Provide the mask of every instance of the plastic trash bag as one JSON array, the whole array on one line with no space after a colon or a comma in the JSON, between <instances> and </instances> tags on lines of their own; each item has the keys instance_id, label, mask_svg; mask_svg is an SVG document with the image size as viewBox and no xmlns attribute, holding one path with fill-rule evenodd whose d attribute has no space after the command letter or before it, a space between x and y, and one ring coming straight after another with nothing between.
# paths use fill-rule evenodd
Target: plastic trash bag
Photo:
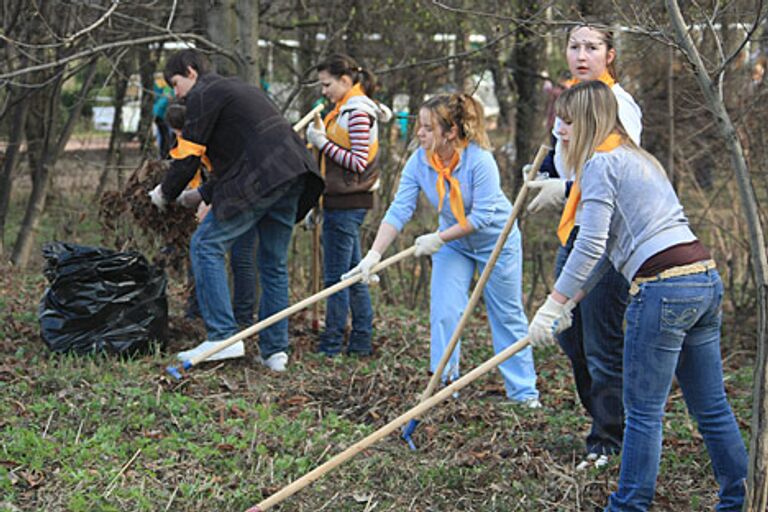
<instances>
[{"instance_id":1,"label":"plastic trash bag","mask_svg":"<svg viewBox=\"0 0 768 512\"><path fill-rule=\"evenodd\" d=\"M42 253L47 262L43 273L50 283L39 305L39 318L42 338L52 351L85 354L103 351L108 353L131 354L147 350L154 339L162 344L166 341L168 313L166 291L167 280L163 270L149 264L144 256L135 251L123 252L59 242L52 242L44 245Z\"/></svg>"}]
</instances>

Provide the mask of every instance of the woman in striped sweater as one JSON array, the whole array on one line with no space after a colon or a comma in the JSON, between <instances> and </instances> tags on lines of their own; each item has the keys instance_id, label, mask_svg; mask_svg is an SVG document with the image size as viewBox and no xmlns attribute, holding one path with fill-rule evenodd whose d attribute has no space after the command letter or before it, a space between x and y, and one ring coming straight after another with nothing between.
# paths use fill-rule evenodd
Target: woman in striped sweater
<instances>
[{"instance_id":1,"label":"woman in striped sweater","mask_svg":"<svg viewBox=\"0 0 768 512\"><path fill-rule=\"evenodd\" d=\"M321 152L321 168L326 180L326 188L323 198L323 221L324 283L326 288L338 282L341 275L357 265L361 258L359 231L367 212L373 205L373 192L378 180L379 123L391 119L391 110L371 99L376 86L374 75L347 55L333 55L316 67L323 95L336 105L325 118L323 127L309 126L306 139ZM372 352L371 338L373 313L367 283L358 283L328 298L325 329L320 338L319 351L333 357L342 351L348 312L352 313L352 328L347 349L349 354L368 355Z\"/></svg>"}]
</instances>

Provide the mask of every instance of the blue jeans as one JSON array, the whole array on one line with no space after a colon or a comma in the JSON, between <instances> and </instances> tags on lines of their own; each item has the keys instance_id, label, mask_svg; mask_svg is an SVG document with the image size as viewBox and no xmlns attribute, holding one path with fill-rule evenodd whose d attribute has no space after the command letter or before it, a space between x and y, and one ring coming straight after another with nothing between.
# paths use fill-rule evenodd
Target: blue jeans
<instances>
[{"instance_id":1,"label":"blue jeans","mask_svg":"<svg viewBox=\"0 0 768 512\"><path fill-rule=\"evenodd\" d=\"M234 249L232 264L236 282L236 301L240 297L247 297L247 291L255 289L255 274L248 271L248 265L252 267L254 244L257 237L259 241L256 259L262 291L259 303L259 319L263 319L288 307L288 284L287 261L289 244L298 204L298 199L303 189L302 182L295 180L280 187L268 196L261 198L254 207L226 220L216 219L213 211L207 215L192 237L190 250L199 306L205 323L209 340L216 341L225 339L238 332L238 325L230 298L225 259L227 250ZM274 353L288 351L288 320L284 319L259 333L259 344L262 358L268 358Z\"/></svg>"},{"instance_id":2,"label":"blue jeans","mask_svg":"<svg viewBox=\"0 0 768 512\"><path fill-rule=\"evenodd\" d=\"M471 252L457 248L456 244L448 243L432 256L431 294L430 311L431 345L430 370L435 372L468 303L470 288L475 271L482 272L492 252L492 247ZM527 335L527 322L522 302L522 258L520 233L516 228L510 235L507 243L501 253L484 289L483 294L491 329L494 353L499 353ZM528 346L502 363L498 368L504 381L507 397L512 400L519 401L538 397L532 348ZM459 375L460 342L448 361L443 377L447 380L455 380Z\"/></svg>"},{"instance_id":3,"label":"blue jeans","mask_svg":"<svg viewBox=\"0 0 768 512\"><path fill-rule=\"evenodd\" d=\"M720 487L718 511L741 511L744 495L744 481L746 477L747 453L735 419L727 400L724 387L720 348L721 304L723 289L717 270L642 284L638 293L633 298L626 314L627 325L624 353L624 401L627 417L618 490L610 496L606 511L646 511L653 499L661 454L664 410L674 376L676 376L689 411L696 420L710 456L715 477Z\"/></svg>"},{"instance_id":4,"label":"blue jeans","mask_svg":"<svg viewBox=\"0 0 768 512\"><path fill-rule=\"evenodd\" d=\"M256 286L255 257L255 236L256 230L252 230L235 241L230 250L230 265L232 272L234 288L233 295L233 311L236 322L241 330L252 326L256 300L255 294ZM191 290L186 302L185 317L191 319L202 317L197 299L193 270L190 265L188 272L188 282Z\"/></svg>"},{"instance_id":5,"label":"blue jeans","mask_svg":"<svg viewBox=\"0 0 768 512\"><path fill-rule=\"evenodd\" d=\"M373 314L368 286L362 283L358 283L329 297L327 303L325 330L320 337L319 351L329 355L335 355L342 351L348 312L352 312L352 328L347 349L349 353L370 354L372 350L371 342ZM322 234L324 257L324 284L326 288L339 282L341 275L357 265L361 259L359 230L367 213L367 209L325 209Z\"/></svg>"},{"instance_id":6,"label":"blue jeans","mask_svg":"<svg viewBox=\"0 0 768 512\"><path fill-rule=\"evenodd\" d=\"M592 418L592 426L586 441L587 452L602 454L614 454L621 450L624 425L624 412L622 402L622 355L624 340L622 327L624 314L628 301L628 284L625 278L611 266L604 276L574 310L572 327L558 336L558 341L571 362L578 395L582 404ZM556 263L556 277L560 274L573 247L578 228L574 228L566 245L559 248Z\"/></svg>"}]
</instances>

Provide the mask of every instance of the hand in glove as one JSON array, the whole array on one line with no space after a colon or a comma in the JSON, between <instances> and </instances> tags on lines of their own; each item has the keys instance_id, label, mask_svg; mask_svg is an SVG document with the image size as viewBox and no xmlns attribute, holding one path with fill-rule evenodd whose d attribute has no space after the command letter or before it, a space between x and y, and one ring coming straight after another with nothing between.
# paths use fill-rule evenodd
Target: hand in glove
<instances>
[{"instance_id":1,"label":"hand in glove","mask_svg":"<svg viewBox=\"0 0 768 512\"><path fill-rule=\"evenodd\" d=\"M374 266L380 262L381 258L381 254L374 250L370 250L357 266L341 276L341 280L345 280L360 274L363 276L361 282L368 284L374 284L380 280L376 274L371 274L371 271Z\"/></svg>"},{"instance_id":2,"label":"hand in glove","mask_svg":"<svg viewBox=\"0 0 768 512\"><path fill-rule=\"evenodd\" d=\"M550 294L547 298L544 304L539 308L529 326L528 333L531 345L537 346L543 346L555 343L555 335L560 333L569 328L572 323L572 311L575 306L574 302L570 300L563 304L555 301Z\"/></svg>"},{"instance_id":3,"label":"hand in glove","mask_svg":"<svg viewBox=\"0 0 768 512\"><path fill-rule=\"evenodd\" d=\"M540 190L539 194L528 204L527 211L534 214L546 209L562 209L565 202L566 181L558 178L547 178L549 179L527 181L527 185L530 190Z\"/></svg>"},{"instance_id":4,"label":"hand in glove","mask_svg":"<svg viewBox=\"0 0 768 512\"><path fill-rule=\"evenodd\" d=\"M313 208L307 213L302 222L302 226L306 231L311 231L317 226L321 225L322 221L321 215L317 210Z\"/></svg>"},{"instance_id":5,"label":"hand in glove","mask_svg":"<svg viewBox=\"0 0 768 512\"><path fill-rule=\"evenodd\" d=\"M162 191L161 184L159 184L148 194L152 203L161 211L164 211L167 203Z\"/></svg>"},{"instance_id":6,"label":"hand in glove","mask_svg":"<svg viewBox=\"0 0 768 512\"><path fill-rule=\"evenodd\" d=\"M181 193L176 200L177 203L186 208L197 208L202 201L202 197L198 189L192 189L190 190L186 190Z\"/></svg>"},{"instance_id":7,"label":"hand in glove","mask_svg":"<svg viewBox=\"0 0 768 512\"><path fill-rule=\"evenodd\" d=\"M417 257L424 256L429 256L437 252L445 243L439 236L439 232L436 232L420 236L416 239L414 244L416 248L414 255Z\"/></svg>"},{"instance_id":8,"label":"hand in glove","mask_svg":"<svg viewBox=\"0 0 768 512\"><path fill-rule=\"evenodd\" d=\"M307 128L306 134L306 138L309 143L313 145L316 149L322 150L323 146L328 142L325 126L321 124L320 127L316 127L314 123L310 123Z\"/></svg>"}]
</instances>

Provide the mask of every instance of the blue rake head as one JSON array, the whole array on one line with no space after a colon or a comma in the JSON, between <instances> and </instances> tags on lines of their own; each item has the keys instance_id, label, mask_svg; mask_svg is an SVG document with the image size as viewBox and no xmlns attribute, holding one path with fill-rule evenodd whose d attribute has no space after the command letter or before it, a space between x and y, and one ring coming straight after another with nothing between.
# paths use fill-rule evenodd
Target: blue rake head
<instances>
[{"instance_id":1,"label":"blue rake head","mask_svg":"<svg viewBox=\"0 0 768 512\"><path fill-rule=\"evenodd\" d=\"M412 438L412 435L416 429L419 423L419 420L413 419L402 429L401 438L406 442L412 451L416 451L417 448Z\"/></svg>"}]
</instances>

